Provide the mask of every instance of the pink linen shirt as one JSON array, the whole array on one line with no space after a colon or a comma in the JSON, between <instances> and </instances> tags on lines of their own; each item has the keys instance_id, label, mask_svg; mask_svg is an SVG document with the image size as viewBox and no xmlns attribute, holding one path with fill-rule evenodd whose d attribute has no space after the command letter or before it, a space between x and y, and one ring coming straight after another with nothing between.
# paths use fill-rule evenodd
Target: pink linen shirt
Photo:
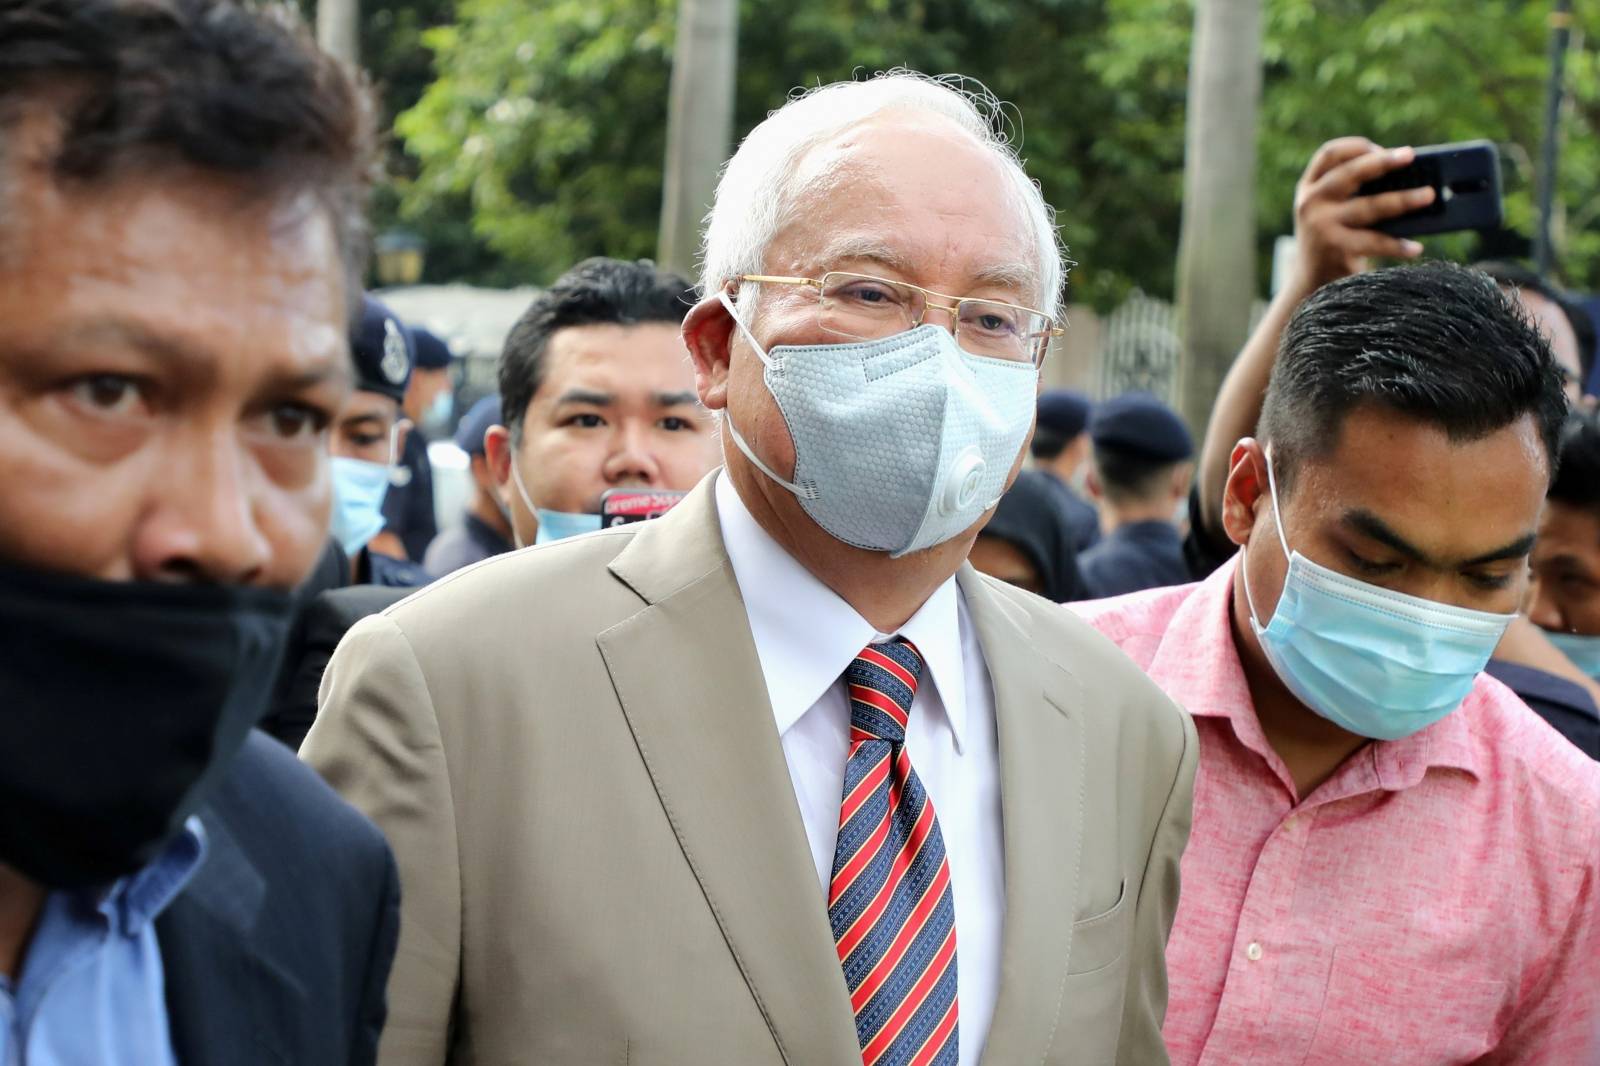
<instances>
[{"instance_id":1,"label":"pink linen shirt","mask_svg":"<svg viewBox=\"0 0 1600 1066\"><path fill-rule=\"evenodd\" d=\"M1164 1032L1174 1066L1434 1066L1479 1062L1576 1066L1600 1061L1600 769L1498 682L1481 674L1459 710L1409 738L1366 745L1303 800L1260 728L1233 638L1230 617L1235 560L1202 583L1074 606L1195 717L1200 743L1192 833L1181 867L1182 889L1167 952L1170 992Z\"/></svg>"}]
</instances>

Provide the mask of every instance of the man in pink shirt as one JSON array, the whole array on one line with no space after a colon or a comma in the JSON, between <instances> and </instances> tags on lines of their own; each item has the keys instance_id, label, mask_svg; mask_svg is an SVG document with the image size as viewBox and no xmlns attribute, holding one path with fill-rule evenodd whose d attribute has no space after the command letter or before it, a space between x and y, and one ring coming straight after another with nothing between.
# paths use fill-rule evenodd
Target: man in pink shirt
<instances>
[{"instance_id":1,"label":"man in pink shirt","mask_svg":"<svg viewBox=\"0 0 1600 1066\"><path fill-rule=\"evenodd\" d=\"M1481 670L1527 590L1527 565L1565 407L1560 378L1544 338L1482 274L1436 265L1363 274L1287 297L1263 328L1283 331L1257 433L1233 447L1217 523L1240 552L1205 582L1086 605L1083 613L1197 719L1201 757L1181 897L1167 951L1171 995L1164 1033L1174 1064L1400 1066L1466 1063L1591 1064L1600 1024L1600 769ZM1349 200L1359 183L1407 158L1359 141L1320 155L1302 186L1301 207L1344 202L1343 240L1398 203ZM1360 231L1361 252L1416 254L1378 232Z\"/></svg>"}]
</instances>

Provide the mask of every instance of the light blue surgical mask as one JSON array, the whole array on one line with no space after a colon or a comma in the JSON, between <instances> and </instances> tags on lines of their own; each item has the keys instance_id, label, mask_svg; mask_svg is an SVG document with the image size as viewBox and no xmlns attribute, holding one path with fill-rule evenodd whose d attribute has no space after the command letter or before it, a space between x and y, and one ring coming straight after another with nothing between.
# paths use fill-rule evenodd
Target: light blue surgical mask
<instances>
[{"instance_id":1,"label":"light blue surgical mask","mask_svg":"<svg viewBox=\"0 0 1600 1066\"><path fill-rule=\"evenodd\" d=\"M535 507L522 481L514 456L510 463L512 479L518 493L528 512L536 517L538 524L534 544L540 545L599 530L601 526L602 515L565 512Z\"/></svg>"},{"instance_id":2,"label":"light blue surgical mask","mask_svg":"<svg viewBox=\"0 0 1600 1066\"><path fill-rule=\"evenodd\" d=\"M1542 630L1545 636L1585 675L1591 678L1600 679L1600 636Z\"/></svg>"},{"instance_id":3,"label":"light blue surgical mask","mask_svg":"<svg viewBox=\"0 0 1600 1066\"><path fill-rule=\"evenodd\" d=\"M445 426L449 421L454 409L454 395L451 390L447 389L437 395L424 415L424 421L434 426Z\"/></svg>"},{"instance_id":4,"label":"light blue surgical mask","mask_svg":"<svg viewBox=\"0 0 1600 1066\"><path fill-rule=\"evenodd\" d=\"M537 509L536 514L539 522L534 544L545 544L586 533L598 531L601 527L602 517L598 514L590 514L554 511L545 509Z\"/></svg>"},{"instance_id":5,"label":"light blue surgical mask","mask_svg":"<svg viewBox=\"0 0 1600 1066\"><path fill-rule=\"evenodd\" d=\"M1457 607L1388 590L1327 569L1290 550L1281 523L1270 457L1268 475L1278 539L1289 564L1283 591L1269 624L1261 625L1251 594L1243 559L1241 569L1253 629L1271 666L1292 694L1319 715L1354 734L1378 740L1395 740L1417 733L1457 709L1515 617Z\"/></svg>"},{"instance_id":6,"label":"light blue surgical mask","mask_svg":"<svg viewBox=\"0 0 1600 1066\"><path fill-rule=\"evenodd\" d=\"M973 355L960 349L949 329L929 324L879 339L762 349L724 292L719 297L765 365L764 382L780 409L796 450L793 481L783 478L758 457L728 417L725 421L734 444L770 479L792 493L815 524L842 542L898 557L948 541L970 528L1000 500L1033 421L1039 373L1034 364Z\"/></svg>"},{"instance_id":7,"label":"light blue surgical mask","mask_svg":"<svg viewBox=\"0 0 1600 1066\"><path fill-rule=\"evenodd\" d=\"M332 533L349 556L354 556L384 528L385 520L382 509L390 484L390 467L385 464L345 457L336 456L331 459L333 491Z\"/></svg>"}]
</instances>

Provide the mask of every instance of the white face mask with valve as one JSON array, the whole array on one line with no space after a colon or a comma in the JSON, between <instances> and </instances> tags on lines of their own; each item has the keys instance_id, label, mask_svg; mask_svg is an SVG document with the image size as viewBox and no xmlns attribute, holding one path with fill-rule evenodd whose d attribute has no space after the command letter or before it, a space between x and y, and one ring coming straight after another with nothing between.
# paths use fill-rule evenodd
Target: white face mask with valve
<instances>
[{"instance_id":1,"label":"white face mask with valve","mask_svg":"<svg viewBox=\"0 0 1600 1066\"><path fill-rule=\"evenodd\" d=\"M793 481L781 477L756 455L729 418L725 419L733 443L766 476L795 495L810 518L831 535L848 544L898 557L943 543L964 532L999 501L1033 421L1039 372L1033 364L976 356L961 350L949 330L928 324L878 340L762 349L724 292L719 297L765 365L764 380L783 416L796 450Z\"/></svg>"}]
</instances>

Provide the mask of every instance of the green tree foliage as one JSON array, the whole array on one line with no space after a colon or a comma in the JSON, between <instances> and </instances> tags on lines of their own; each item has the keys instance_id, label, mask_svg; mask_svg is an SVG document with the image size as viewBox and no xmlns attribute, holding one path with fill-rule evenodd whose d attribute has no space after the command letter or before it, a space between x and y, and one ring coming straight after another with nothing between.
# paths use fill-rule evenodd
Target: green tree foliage
<instances>
[{"instance_id":1,"label":"green tree foliage","mask_svg":"<svg viewBox=\"0 0 1600 1066\"><path fill-rule=\"evenodd\" d=\"M1318 144L1333 137L1359 133L1387 145L1425 145L1480 138L1497 141L1502 153L1508 227L1527 237L1533 233L1535 171L1543 130L1549 3L1544 0L1478 0L1466 5L1434 0L1267 0L1264 48L1265 76L1259 147L1258 224L1263 243L1263 278L1272 237L1291 230L1294 183ZM1571 284L1600 288L1600 235L1595 228L1600 192L1600 68L1578 32L1568 59L1567 85L1573 99L1564 115L1559 191L1568 213L1557 225L1560 266ZM1168 86L1182 84L1193 6L1185 0L1109 0L1109 47L1095 60L1098 77L1134 97L1132 113L1151 113L1171 103ZM1474 236L1430 239L1429 254L1460 258L1519 254L1516 242L1481 245ZM1599 25L1600 2L1577 0L1577 25Z\"/></svg>"},{"instance_id":2,"label":"green tree foliage","mask_svg":"<svg viewBox=\"0 0 1600 1066\"><path fill-rule=\"evenodd\" d=\"M1184 103L1193 0L742 0L736 129L741 136L797 86L837 80L899 65L975 76L1022 110L1014 132L1058 219L1074 260L1071 298L1106 306L1134 287L1170 295L1180 213ZM444 231L458 253L442 262L430 251L429 274L498 282L544 282L584 255L648 256L655 246L675 5L669 0L455 0L455 22L422 32L437 78L396 124L409 157L395 184L398 209L418 229ZM1425 144L1478 137L1500 141L1507 164L1508 222L1531 233L1533 170L1541 129L1547 3L1534 0L1268 0L1259 192L1264 278L1271 237L1289 230L1293 182L1318 143L1332 136L1360 132L1384 143ZM1580 37L1568 63L1574 101L1568 112L1560 189L1570 212L1563 229L1563 264L1573 282L1600 287L1600 140L1600 68ZM1593 23L1600 0L1577 0L1579 26ZM1472 254L1465 239L1437 241L1439 254Z\"/></svg>"}]
</instances>

